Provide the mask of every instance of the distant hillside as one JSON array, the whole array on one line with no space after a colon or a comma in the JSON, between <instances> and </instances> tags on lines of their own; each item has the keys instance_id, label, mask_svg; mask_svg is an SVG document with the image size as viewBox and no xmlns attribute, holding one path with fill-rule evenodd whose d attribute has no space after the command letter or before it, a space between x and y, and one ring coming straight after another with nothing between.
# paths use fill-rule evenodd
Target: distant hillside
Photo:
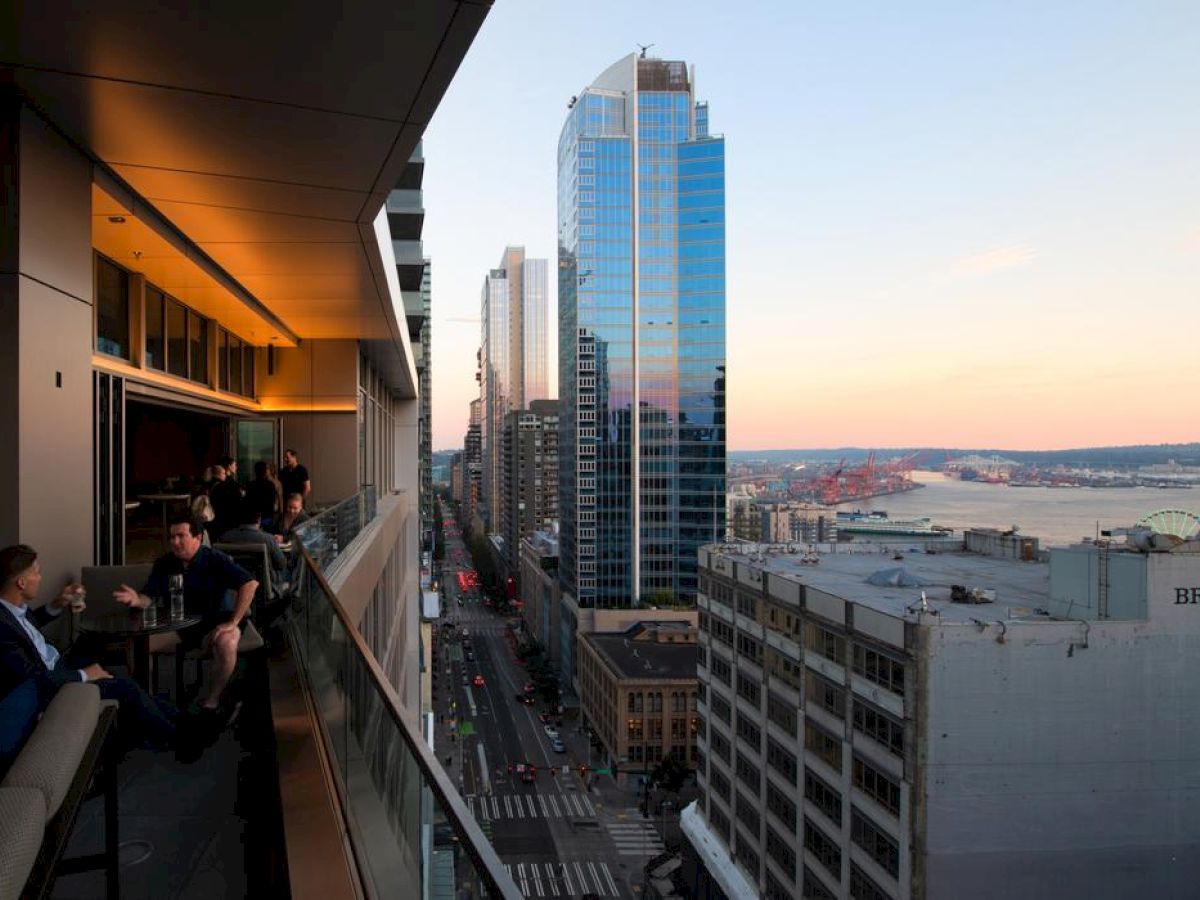
<instances>
[{"instance_id":1,"label":"distant hillside","mask_svg":"<svg viewBox=\"0 0 1200 900\"><path fill-rule=\"evenodd\" d=\"M1186 465L1200 465L1200 443L1194 443L1079 448L1064 450L1016 450L1001 448L946 448L892 447L874 449L878 458L915 455L920 467L937 468L949 458L977 454L987 456L996 455L1019 462L1039 465L1108 466L1128 467L1164 463L1171 459ZM853 463L865 460L872 448L845 447L840 448L728 451L727 456L731 462L765 462L775 464L794 462L825 462L843 460Z\"/></svg>"}]
</instances>

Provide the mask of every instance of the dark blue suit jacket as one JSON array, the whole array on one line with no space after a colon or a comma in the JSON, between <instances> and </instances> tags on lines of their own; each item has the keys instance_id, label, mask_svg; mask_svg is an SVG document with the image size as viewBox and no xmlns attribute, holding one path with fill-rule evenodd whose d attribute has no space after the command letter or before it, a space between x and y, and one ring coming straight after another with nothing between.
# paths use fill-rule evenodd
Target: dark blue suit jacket
<instances>
[{"instance_id":1,"label":"dark blue suit jacket","mask_svg":"<svg viewBox=\"0 0 1200 900\"><path fill-rule=\"evenodd\" d=\"M44 708L63 683L82 680L78 670L60 667L53 670L48 670L32 640L13 614L4 606L0 604L0 697L13 690L24 681L31 680L37 685L40 705ZM44 607L29 610L28 615L32 623L40 629L53 618Z\"/></svg>"}]
</instances>

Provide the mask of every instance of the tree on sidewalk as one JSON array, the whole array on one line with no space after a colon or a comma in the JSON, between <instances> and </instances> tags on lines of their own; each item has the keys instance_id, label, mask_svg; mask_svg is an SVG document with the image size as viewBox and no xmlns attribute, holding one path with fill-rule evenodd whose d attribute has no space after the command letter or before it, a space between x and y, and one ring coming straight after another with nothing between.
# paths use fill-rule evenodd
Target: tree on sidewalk
<instances>
[{"instance_id":1,"label":"tree on sidewalk","mask_svg":"<svg viewBox=\"0 0 1200 900\"><path fill-rule=\"evenodd\" d=\"M666 756L654 769L651 776L653 782L664 791L677 796L684 786L690 773L686 764L676 756Z\"/></svg>"}]
</instances>

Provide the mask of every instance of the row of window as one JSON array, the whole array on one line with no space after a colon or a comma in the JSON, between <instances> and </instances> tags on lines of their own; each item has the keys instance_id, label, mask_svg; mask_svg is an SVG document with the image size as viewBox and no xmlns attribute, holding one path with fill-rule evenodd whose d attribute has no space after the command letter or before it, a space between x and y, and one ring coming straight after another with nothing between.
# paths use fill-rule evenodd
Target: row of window
<instances>
[{"instance_id":1,"label":"row of window","mask_svg":"<svg viewBox=\"0 0 1200 900\"><path fill-rule=\"evenodd\" d=\"M143 311L144 333L144 363L146 368L247 397L255 397L255 351L254 347L211 321L154 286L147 284L144 291ZM130 302L130 278L129 271L96 254L96 328L95 345L98 352L128 361L132 360L131 321L137 310ZM217 365L215 384L209 365L210 339L216 339Z\"/></svg>"}]
</instances>

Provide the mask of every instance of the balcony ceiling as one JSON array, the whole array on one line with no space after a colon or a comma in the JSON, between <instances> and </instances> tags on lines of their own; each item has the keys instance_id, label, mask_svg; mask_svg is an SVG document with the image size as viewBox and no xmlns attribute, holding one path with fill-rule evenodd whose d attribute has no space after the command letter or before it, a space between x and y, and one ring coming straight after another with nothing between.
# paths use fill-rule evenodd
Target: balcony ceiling
<instances>
[{"instance_id":1,"label":"balcony ceiling","mask_svg":"<svg viewBox=\"0 0 1200 900\"><path fill-rule=\"evenodd\" d=\"M27 97L62 131L138 193L300 338L363 338L393 344L397 352L409 356L390 248L382 250L374 222L486 15L492 0L434 0L406 2L250 4L229 2L164 4L123 2L92 4L53 2L18 4L0 14L0 61Z\"/></svg>"}]
</instances>

